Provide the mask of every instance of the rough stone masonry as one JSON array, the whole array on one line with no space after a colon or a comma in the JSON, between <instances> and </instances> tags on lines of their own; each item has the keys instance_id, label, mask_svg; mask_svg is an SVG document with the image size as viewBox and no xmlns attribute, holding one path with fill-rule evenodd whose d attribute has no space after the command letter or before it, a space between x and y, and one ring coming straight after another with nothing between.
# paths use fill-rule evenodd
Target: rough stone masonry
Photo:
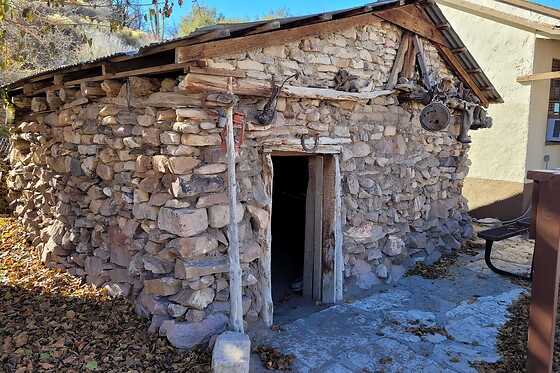
<instances>
[{"instance_id":1,"label":"rough stone masonry","mask_svg":"<svg viewBox=\"0 0 560 373\"><path fill-rule=\"evenodd\" d=\"M110 292L133 299L138 313L153 320L152 330L167 334L175 327L190 327L201 339L224 326L229 309L227 250L228 203L226 153L221 147L220 123L198 105L188 105L191 94L182 90L183 74L161 80L131 77L131 107L129 111L124 82L105 81L95 94L77 91L75 100L35 112L20 113L11 131L13 146L9 184L16 213L29 228L33 242L48 266L60 268ZM456 112L447 131L429 133L421 127L418 119L422 104L400 101L396 93L365 102L287 98L279 97L276 119L271 126L259 126L253 118L268 100L262 97L241 96L236 110L246 112L247 128L237 161L238 209L243 290L244 321L255 322L264 309L257 265L262 248L262 230L270 223L269 200L263 180L263 143L270 138L297 140L302 134L347 140L341 151L343 252L345 285L366 288L381 281L394 282L415 262L434 263L444 250L459 249L461 237L471 233L466 202L460 193L469 165L466 154L469 146L456 141L460 123ZM293 85L333 88L335 74L343 68L371 89L382 89L391 70L403 31L395 25L372 18L372 24L289 43L206 60L208 67L245 73L248 78L269 82L274 77L277 83L296 73L300 74L289 83ZM429 69L438 77L458 81L428 41L422 40Z\"/></svg>"}]
</instances>

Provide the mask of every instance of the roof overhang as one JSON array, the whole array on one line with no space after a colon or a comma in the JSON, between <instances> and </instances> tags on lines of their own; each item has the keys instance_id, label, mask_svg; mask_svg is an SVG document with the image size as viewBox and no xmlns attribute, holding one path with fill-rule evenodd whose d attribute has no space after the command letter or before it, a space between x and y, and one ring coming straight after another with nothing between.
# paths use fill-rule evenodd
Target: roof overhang
<instances>
[{"instance_id":1,"label":"roof overhang","mask_svg":"<svg viewBox=\"0 0 560 373\"><path fill-rule=\"evenodd\" d=\"M199 29L186 37L149 45L134 53L121 53L88 62L39 73L12 83L6 86L11 93L33 96L58 89L75 86L83 82L102 81L108 79L122 79L130 76L153 75L183 70L197 61L212 56L218 56L237 51L263 47L267 43L280 44L326 33L370 22L375 17L381 18L413 32L432 41L441 55L464 83L468 85L484 104L504 102L501 97L452 28L437 5L433 0L386 0L348 9L299 17L246 23L217 25Z\"/></svg>"},{"instance_id":2,"label":"roof overhang","mask_svg":"<svg viewBox=\"0 0 560 373\"><path fill-rule=\"evenodd\" d=\"M522 17L496 10L491 8L473 3L469 1L461 0L436 0L439 4L443 5L494 21L500 23L536 34L549 39L560 39L560 19L558 25L554 25L530 20ZM511 3L513 1L507 1L507 3Z\"/></svg>"}]
</instances>

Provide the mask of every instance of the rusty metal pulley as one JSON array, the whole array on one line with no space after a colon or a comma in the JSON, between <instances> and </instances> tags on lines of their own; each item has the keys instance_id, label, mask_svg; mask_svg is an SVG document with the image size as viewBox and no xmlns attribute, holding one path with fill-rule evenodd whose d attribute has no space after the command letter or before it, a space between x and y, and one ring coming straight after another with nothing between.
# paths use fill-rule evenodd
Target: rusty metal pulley
<instances>
[{"instance_id":1,"label":"rusty metal pulley","mask_svg":"<svg viewBox=\"0 0 560 373\"><path fill-rule=\"evenodd\" d=\"M435 101L425 106L420 115L420 122L423 128L429 131L440 131L446 128L449 124L451 119L451 115L450 111L447 106L439 102Z\"/></svg>"}]
</instances>

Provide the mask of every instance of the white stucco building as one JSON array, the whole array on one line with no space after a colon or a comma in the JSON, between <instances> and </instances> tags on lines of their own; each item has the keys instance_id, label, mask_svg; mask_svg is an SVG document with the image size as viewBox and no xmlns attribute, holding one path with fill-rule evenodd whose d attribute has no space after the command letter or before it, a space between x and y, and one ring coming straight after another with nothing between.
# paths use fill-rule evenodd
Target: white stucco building
<instances>
[{"instance_id":1,"label":"white stucco building","mask_svg":"<svg viewBox=\"0 0 560 373\"><path fill-rule=\"evenodd\" d=\"M560 141L547 141L547 124L550 118L560 119L560 28L560 10L539 5L523 0L436 0L443 12L461 38L504 99L504 104L490 106L489 113L495 121L491 132L472 132L473 143L469 154L472 164L465 186L464 191L472 215L478 217L492 216L507 219L520 215L531 203L531 182L525 178L528 170L560 167Z\"/></svg>"}]
</instances>

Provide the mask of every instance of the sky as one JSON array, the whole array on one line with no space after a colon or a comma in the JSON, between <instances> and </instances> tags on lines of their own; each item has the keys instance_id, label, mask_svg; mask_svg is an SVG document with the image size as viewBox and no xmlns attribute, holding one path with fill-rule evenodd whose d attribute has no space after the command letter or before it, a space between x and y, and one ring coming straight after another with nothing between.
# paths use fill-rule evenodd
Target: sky
<instances>
[{"instance_id":1,"label":"sky","mask_svg":"<svg viewBox=\"0 0 560 373\"><path fill-rule=\"evenodd\" d=\"M305 0L274 0L270 1L262 0L198 0L200 6L214 7L218 12L223 13L226 18L250 18L252 21L256 16L268 14L270 10L275 10L283 8L288 8L293 15L304 15L349 8L364 5L372 0L318 0L313 1ZM175 8L172 17L172 21L179 22L183 15L189 11L191 7L191 0L183 0L183 6ZM560 0L532 0L534 2L554 8L560 9Z\"/></svg>"}]
</instances>

